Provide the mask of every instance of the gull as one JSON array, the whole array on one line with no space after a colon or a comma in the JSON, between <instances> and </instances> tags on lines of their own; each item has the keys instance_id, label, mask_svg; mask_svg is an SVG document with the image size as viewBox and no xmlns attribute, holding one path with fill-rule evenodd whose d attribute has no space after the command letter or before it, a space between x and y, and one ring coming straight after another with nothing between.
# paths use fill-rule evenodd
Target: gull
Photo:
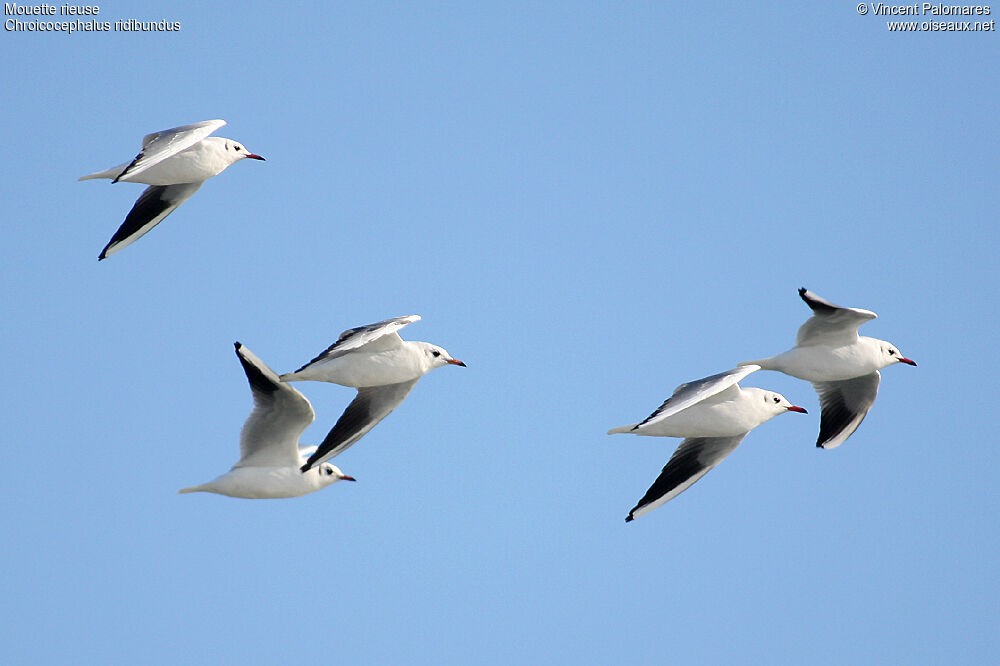
<instances>
[{"instance_id":1,"label":"gull","mask_svg":"<svg viewBox=\"0 0 1000 666\"><path fill-rule=\"evenodd\" d=\"M275 372L240 343L235 342L236 352L249 382L254 402L254 408L243 426L240 439L241 458L230 471L207 483L182 489L179 493L210 492L234 497L254 499L297 497L319 490L341 480L356 481L332 464L322 464L303 474L298 469L317 447L299 447L299 436L314 421L314 411L308 400L292 386L281 382Z\"/></svg>"},{"instance_id":2,"label":"gull","mask_svg":"<svg viewBox=\"0 0 1000 666\"><path fill-rule=\"evenodd\" d=\"M663 504L683 492L733 452L751 430L778 415L789 411L806 413L805 409L793 405L780 394L757 388L741 388L737 382L761 367L747 365L678 386L672 395L655 412L639 423L611 429L607 434L624 433L652 436L680 437L684 439L645 494L624 520L629 522Z\"/></svg>"},{"instance_id":3,"label":"gull","mask_svg":"<svg viewBox=\"0 0 1000 666\"><path fill-rule=\"evenodd\" d=\"M316 451L301 468L304 473L318 463L337 455L359 440L401 403L423 375L435 368L450 364L465 367L465 363L453 358L445 349L429 343L402 340L396 331L421 318L418 314L389 319L343 331L336 342L311 361L294 372L281 375L281 381L315 380L334 383L358 389L357 394Z\"/></svg>"},{"instance_id":4,"label":"gull","mask_svg":"<svg viewBox=\"0 0 1000 666\"><path fill-rule=\"evenodd\" d=\"M261 156L250 152L241 144L233 140L209 135L227 123L223 120L215 119L155 132L143 137L141 150L132 161L98 172L83 176L79 180L111 178L113 183L124 181L150 185L139 197L123 222L98 257L102 260L127 246L149 231L195 193L208 178L218 175L233 163L246 158L264 160Z\"/></svg>"},{"instance_id":5,"label":"gull","mask_svg":"<svg viewBox=\"0 0 1000 666\"><path fill-rule=\"evenodd\" d=\"M891 342L857 335L860 324L878 317L873 311L838 306L823 299L803 287L797 292L814 313L799 329L795 348L767 359L749 361L742 365L756 365L768 370L775 370L811 382L819 396L821 408L821 423L816 446L826 449L836 448L850 437L860 425L875 401L880 383L880 369L898 363L916 366L914 361L903 356Z\"/></svg>"}]
</instances>

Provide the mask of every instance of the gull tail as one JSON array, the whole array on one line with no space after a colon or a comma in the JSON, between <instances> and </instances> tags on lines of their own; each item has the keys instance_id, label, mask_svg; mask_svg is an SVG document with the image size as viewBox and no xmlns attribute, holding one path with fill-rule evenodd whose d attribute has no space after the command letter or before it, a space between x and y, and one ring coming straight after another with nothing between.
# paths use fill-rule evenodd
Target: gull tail
<instances>
[{"instance_id":1,"label":"gull tail","mask_svg":"<svg viewBox=\"0 0 1000 666\"><path fill-rule=\"evenodd\" d=\"M202 484L200 485L183 488L177 491L180 494L196 492L207 492L207 484Z\"/></svg>"},{"instance_id":2,"label":"gull tail","mask_svg":"<svg viewBox=\"0 0 1000 666\"><path fill-rule=\"evenodd\" d=\"M132 163L128 162L105 170L80 177L78 181L93 179L115 179Z\"/></svg>"},{"instance_id":3,"label":"gull tail","mask_svg":"<svg viewBox=\"0 0 1000 666\"><path fill-rule=\"evenodd\" d=\"M316 373L313 367L306 366L295 371L279 375L279 379L284 382L305 381L326 381L321 378L322 373Z\"/></svg>"},{"instance_id":4,"label":"gull tail","mask_svg":"<svg viewBox=\"0 0 1000 666\"><path fill-rule=\"evenodd\" d=\"M629 433L633 431L637 425L634 424L613 428L606 432L608 434L625 433Z\"/></svg>"}]
</instances>

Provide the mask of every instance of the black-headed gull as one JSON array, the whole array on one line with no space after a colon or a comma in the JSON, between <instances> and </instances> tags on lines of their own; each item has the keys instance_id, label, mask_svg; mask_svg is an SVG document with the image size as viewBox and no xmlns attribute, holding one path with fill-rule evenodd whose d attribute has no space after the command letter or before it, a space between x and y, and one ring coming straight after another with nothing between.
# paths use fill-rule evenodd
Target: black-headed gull
<instances>
[{"instance_id":1,"label":"black-headed gull","mask_svg":"<svg viewBox=\"0 0 1000 666\"><path fill-rule=\"evenodd\" d=\"M230 471L207 483L182 489L180 493L209 492L240 498L256 499L296 497L319 490L341 480L355 481L332 464L324 463L303 474L299 468L316 447L299 447L299 436L314 421L314 412L308 400L293 387L280 381L276 374L248 349L236 342L236 352L249 382L254 401L254 408L242 428L240 440L241 458Z\"/></svg>"},{"instance_id":2,"label":"black-headed gull","mask_svg":"<svg viewBox=\"0 0 1000 666\"><path fill-rule=\"evenodd\" d=\"M389 319L344 331L335 343L311 361L294 372L281 375L283 381L309 380L330 382L358 389L358 393L315 452L301 468L306 471L316 464L339 454L361 438L400 404L423 375L435 368L450 364L465 367L465 363L453 358L444 348L425 342L405 341L396 333L400 328L421 319L418 314Z\"/></svg>"},{"instance_id":3,"label":"black-headed gull","mask_svg":"<svg viewBox=\"0 0 1000 666\"><path fill-rule=\"evenodd\" d=\"M790 411L805 413L805 409L793 405L780 394L757 388L741 388L737 383L751 373L758 370L759 366L748 365L677 386L671 397L641 423L610 429L607 434L624 433L652 436L681 437L685 438L663 468L661 473L625 519L629 522L663 504L687 489L734 451L752 429L778 415Z\"/></svg>"},{"instance_id":4,"label":"black-headed gull","mask_svg":"<svg viewBox=\"0 0 1000 666\"><path fill-rule=\"evenodd\" d=\"M216 119L178 127L149 134L143 137L141 150L133 160L106 170L83 176L79 180L108 178L114 182L136 182L150 185L138 198L122 224L99 255L100 261L130 244L149 231L195 193L207 179L220 173L233 163L246 158L261 160L265 159L249 151L240 143L230 139L208 136L227 122Z\"/></svg>"},{"instance_id":5,"label":"black-headed gull","mask_svg":"<svg viewBox=\"0 0 1000 666\"><path fill-rule=\"evenodd\" d=\"M915 362L903 356L893 344L885 341L857 335L861 324L878 316L869 310L837 306L800 287L799 295L813 311L813 316L799 328L795 348L773 357L745 362L769 370L775 370L812 383L820 398L821 410L820 430L816 446L828 449L837 447L853 434L865 417L875 401L880 381L880 369L898 363L916 366Z\"/></svg>"}]
</instances>

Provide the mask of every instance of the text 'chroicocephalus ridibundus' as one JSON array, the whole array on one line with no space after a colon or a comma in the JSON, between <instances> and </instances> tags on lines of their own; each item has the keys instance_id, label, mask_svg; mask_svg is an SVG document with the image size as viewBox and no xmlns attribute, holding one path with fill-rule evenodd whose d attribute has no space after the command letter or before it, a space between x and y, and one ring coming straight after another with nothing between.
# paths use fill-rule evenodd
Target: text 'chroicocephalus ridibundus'
<instances>
[{"instance_id":1,"label":"text 'chroicocephalus ridibundus'","mask_svg":"<svg viewBox=\"0 0 1000 666\"><path fill-rule=\"evenodd\" d=\"M100 261L130 244L149 231L195 193L207 179L220 173L233 163L246 158L261 160L265 158L248 151L243 145L230 139L208 136L227 122L216 119L178 127L150 134L143 137L141 150L133 160L106 170L83 176L79 180L108 178L114 182L136 182L150 185L138 198L122 224L99 255Z\"/></svg>"},{"instance_id":2,"label":"text 'chroicocephalus ridibundus'","mask_svg":"<svg viewBox=\"0 0 1000 666\"><path fill-rule=\"evenodd\" d=\"M449 364L465 367L465 363L454 358L443 348L426 342L404 341L397 333L398 329L422 318L418 314L390 319L344 331L335 343L311 361L294 372L281 375L281 381L315 380L329 382L358 389L358 393L316 451L302 467L304 472L316 464L339 454L361 438L400 404L423 375L435 368Z\"/></svg>"},{"instance_id":3,"label":"text 'chroicocephalus ridibundus'","mask_svg":"<svg viewBox=\"0 0 1000 666\"><path fill-rule=\"evenodd\" d=\"M740 365L756 365L768 370L775 370L812 383L819 396L821 407L820 430L816 446L827 449L837 447L853 434L865 417L876 399L881 377L879 369L898 363L916 366L915 362L903 356L892 343L858 335L858 326L878 316L874 312L835 305L800 287L799 295L813 311L813 316L799 328L795 347L781 354L765 359L750 361Z\"/></svg>"},{"instance_id":4,"label":"text 'chroicocephalus ridibundus'","mask_svg":"<svg viewBox=\"0 0 1000 666\"><path fill-rule=\"evenodd\" d=\"M622 433L685 438L646 493L626 517L626 522L647 513L683 492L733 452L751 430L777 415L790 411L805 413L805 409L793 405L780 394L757 388L741 388L737 383L760 367L748 365L678 386L671 397L642 422L609 430L608 434Z\"/></svg>"},{"instance_id":5,"label":"text 'chroicocephalus ridibundus'","mask_svg":"<svg viewBox=\"0 0 1000 666\"><path fill-rule=\"evenodd\" d=\"M209 492L241 498L258 499L297 497L319 490L341 480L355 481L332 464L324 463L304 473L299 468L316 447L299 447L299 436L314 421L314 412L308 400L293 387L280 381L277 375L248 349L236 342L236 351L249 382L254 401L254 408L242 428L240 440L241 458L230 471L207 483L182 489L179 493Z\"/></svg>"}]
</instances>

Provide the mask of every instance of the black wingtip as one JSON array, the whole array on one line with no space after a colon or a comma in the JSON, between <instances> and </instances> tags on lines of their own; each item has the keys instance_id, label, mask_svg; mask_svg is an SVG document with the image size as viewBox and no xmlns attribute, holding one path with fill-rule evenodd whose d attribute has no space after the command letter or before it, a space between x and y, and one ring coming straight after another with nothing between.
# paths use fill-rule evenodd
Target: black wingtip
<instances>
[{"instance_id":1,"label":"black wingtip","mask_svg":"<svg viewBox=\"0 0 1000 666\"><path fill-rule=\"evenodd\" d=\"M798 291L801 298L815 314L831 314L840 309L840 307L821 298L802 287Z\"/></svg>"},{"instance_id":2,"label":"black wingtip","mask_svg":"<svg viewBox=\"0 0 1000 666\"><path fill-rule=\"evenodd\" d=\"M632 514L631 513L625 518L625 522L628 523L634 520L634 518Z\"/></svg>"},{"instance_id":3,"label":"black wingtip","mask_svg":"<svg viewBox=\"0 0 1000 666\"><path fill-rule=\"evenodd\" d=\"M305 473L311 469L311 463L307 463L303 465L299 468L301 473Z\"/></svg>"},{"instance_id":4,"label":"black wingtip","mask_svg":"<svg viewBox=\"0 0 1000 666\"><path fill-rule=\"evenodd\" d=\"M241 343L235 341L234 346L238 359L243 369L252 391L260 391L268 394L272 394L280 390L278 384L250 359L239 352L244 348ZM264 369L270 370L265 364ZM248 349L248 354L252 355Z\"/></svg>"},{"instance_id":5,"label":"black wingtip","mask_svg":"<svg viewBox=\"0 0 1000 666\"><path fill-rule=\"evenodd\" d=\"M242 343L238 341L235 341L234 343L234 347L236 351L239 351L241 349L242 345Z\"/></svg>"}]
</instances>

